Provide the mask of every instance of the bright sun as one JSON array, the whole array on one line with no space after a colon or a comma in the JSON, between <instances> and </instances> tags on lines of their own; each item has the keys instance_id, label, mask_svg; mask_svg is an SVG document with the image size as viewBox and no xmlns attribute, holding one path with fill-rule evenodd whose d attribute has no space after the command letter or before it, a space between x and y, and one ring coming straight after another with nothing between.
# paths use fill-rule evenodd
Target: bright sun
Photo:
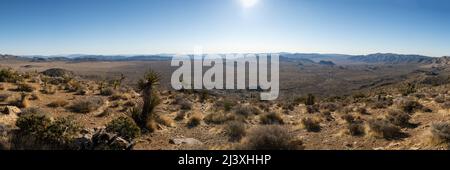
<instances>
[{"instance_id":1,"label":"bright sun","mask_svg":"<svg viewBox=\"0 0 450 170\"><path fill-rule=\"evenodd\" d=\"M244 8L250 8L256 5L259 1L260 0L240 0Z\"/></svg>"}]
</instances>

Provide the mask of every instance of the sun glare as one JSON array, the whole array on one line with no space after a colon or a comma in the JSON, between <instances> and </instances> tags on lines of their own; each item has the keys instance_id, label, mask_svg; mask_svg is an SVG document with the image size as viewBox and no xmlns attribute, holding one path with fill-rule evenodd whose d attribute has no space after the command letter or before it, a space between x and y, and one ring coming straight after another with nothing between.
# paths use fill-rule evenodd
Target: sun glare
<instances>
[{"instance_id":1,"label":"sun glare","mask_svg":"<svg viewBox=\"0 0 450 170\"><path fill-rule=\"evenodd\" d=\"M256 5L259 1L260 0L240 0L244 8L250 8Z\"/></svg>"}]
</instances>

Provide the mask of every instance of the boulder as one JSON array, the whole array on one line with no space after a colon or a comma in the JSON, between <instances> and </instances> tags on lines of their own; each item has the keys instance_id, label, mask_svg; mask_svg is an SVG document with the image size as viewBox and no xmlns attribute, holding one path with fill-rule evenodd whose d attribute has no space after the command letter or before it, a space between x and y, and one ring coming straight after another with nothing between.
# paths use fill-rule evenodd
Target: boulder
<instances>
[{"instance_id":1,"label":"boulder","mask_svg":"<svg viewBox=\"0 0 450 170\"><path fill-rule=\"evenodd\" d=\"M0 123L9 126L15 126L15 124L18 118L18 114L22 113L20 112L22 111L18 108L14 106L8 106L4 108L0 114Z\"/></svg>"},{"instance_id":2,"label":"boulder","mask_svg":"<svg viewBox=\"0 0 450 170\"><path fill-rule=\"evenodd\" d=\"M200 141L196 139L192 138L172 138L174 139L170 139L169 143L177 145L202 145L204 144Z\"/></svg>"}]
</instances>

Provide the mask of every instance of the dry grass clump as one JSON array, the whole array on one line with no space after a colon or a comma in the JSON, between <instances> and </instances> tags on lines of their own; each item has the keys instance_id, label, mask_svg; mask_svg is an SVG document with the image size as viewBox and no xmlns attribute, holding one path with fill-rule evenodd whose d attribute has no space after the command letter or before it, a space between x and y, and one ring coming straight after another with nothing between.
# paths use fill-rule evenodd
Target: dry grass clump
<instances>
[{"instance_id":1,"label":"dry grass clump","mask_svg":"<svg viewBox=\"0 0 450 170\"><path fill-rule=\"evenodd\" d=\"M62 99L58 99L58 100L52 102L47 105L49 107L56 108L60 107L64 107L68 105L70 103L68 102L67 101Z\"/></svg>"},{"instance_id":2,"label":"dry grass clump","mask_svg":"<svg viewBox=\"0 0 450 170\"><path fill-rule=\"evenodd\" d=\"M206 116L205 117L204 119L205 123L210 124L222 124L228 121L234 120L237 118L231 114L228 114L221 112L218 113L211 113Z\"/></svg>"},{"instance_id":3,"label":"dry grass clump","mask_svg":"<svg viewBox=\"0 0 450 170\"><path fill-rule=\"evenodd\" d=\"M325 110L329 110L327 111L333 112L339 109L339 106L335 103L327 102L325 103L321 103L320 105L320 109Z\"/></svg>"},{"instance_id":4,"label":"dry grass clump","mask_svg":"<svg viewBox=\"0 0 450 170\"><path fill-rule=\"evenodd\" d=\"M390 110L388 113L387 117L386 115L386 120L387 120L391 123L397 126L402 127L410 127L413 125L409 122L411 118L411 115L400 110Z\"/></svg>"},{"instance_id":5,"label":"dry grass clump","mask_svg":"<svg viewBox=\"0 0 450 170\"><path fill-rule=\"evenodd\" d=\"M127 100L131 97L127 94L125 93L119 93L117 92L115 93L111 96L108 98L113 101L118 100Z\"/></svg>"},{"instance_id":6,"label":"dry grass clump","mask_svg":"<svg viewBox=\"0 0 450 170\"><path fill-rule=\"evenodd\" d=\"M100 91L100 95L105 96L110 96L114 94L115 94L115 92L114 88L110 87L106 87L108 88L102 88Z\"/></svg>"},{"instance_id":7,"label":"dry grass clump","mask_svg":"<svg viewBox=\"0 0 450 170\"><path fill-rule=\"evenodd\" d=\"M257 108L252 106L244 105L240 105L235 108L234 109L234 113L239 116L247 117L255 115L260 115L261 113L261 111Z\"/></svg>"},{"instance_id":8,"label":"dry grass clump","mask_svg":"<svg viewBox=\"0 0 450 170\"><path fill-rule=\"evenodd\" d=\"M201 124L202 119L203 121L203 116L199 113L194 113L189 119L187 123L187 125L189 128L193 128L196 127Z\"/></svg>"},{"instance_id":9,"label":"dry grass clump","mask_svg":"<svg viewBox=\"0 0 450 170\"><path fill-rule=\"evenodd\" d=\"M220 100L214 103L214 108L217 110L225 110L223 111L228 112L232 110L232 108L236 106L237 104L237 102L233 100L223 99L224 100Z\"/></svg>"},{"instance_id":10,"label":"dry grass clump","mask_svg":"<svg viewBox=\"0 0 450 170\"><path fill-rule=\"evenodd\" d=\"M21 96L22 97L13 101L10 101L9 104L20 108L27 108L31 106L29 105L31 105L29 100L30 96L29 94L23 93L22 92Z\"/></svg>"},{"instance_id":11,"label":"dry grass clump","mask_svg":"<svg viewBox=\"0 0 450 170\"><path fill-rule=\"evenodd\" d=\"M363 123L348 123L347 126L348 130L350 135L355 136L361 136L365 134L365 129Z\"/></svg>"},{"instance_id":12,"label":"dry grass clump","mask_svg":"<svg viewBox=\"0 0 450 170\"><path fill-rule=\"evenodd\" d=\"M104 101L100 98L89 98L89 99L77 101L71 107L70 105L70 110L77 113L84 113L84 114L92 112L98 109L103 105Z\"/></svg>"},{"instance_id":13,"label":"dry grass clump","mask_svg":"<svg viewBox=\"0 0 450 170\"><path fill-rule=\"evenodd\" d=\"M413 100L407 99L403 100L399 103L399 108L405 112L409 113L413 113L416 112L416 111L424 108L423 105L422 105L418 102Z\"/></svg>"},{"instance_id":14,"label":"dry grass clump","mask_svg":"<svg viewBox=\"0 0 450 170\"><path fill-rule=\"evenodd\" d=\"M165 115L159 115L157 119L156 120L158 123L168 127L175 127L176 125L175 121L169 117Z\"/></svg>"},{"instance_id":15,"label":"dry grass clump","mask_svg":"<svg viewBox=\"0 0 450 170\"><path fill-rule=\"evenodd\" d=\"M252 129L247 135L245 139L239 149L250 150L299 150L304 149L302 142L294 139L293 135L289 134L289 130L284 127L277 125L270 125L266 126L262 126Z\"/></svg>"},{"instance_id":16,"label":"dry grass clump","mask_svg":"<svg viewBox=\"0 0 450 170\"><path fill-rule=\"evenodd\" d=\"M450 123L442 122L438 122L440 123L436 123L431 126L431 139L432 143L437 144L441 144L443 143L448 145L449 143L450 145Z\"/></svg>"},{"instance_id":17,"label":"dry grass clump","mask_svg":"<svg viewBox=\"0 0 450 170\"><path fill-rule=\"evenodd\" d=\"M225 131L228 136L230 141L240 141L246 134L246 128L245 123L238 121L231 121L230 123L229 121L225 127Z\"/></svg>"},{"instance_id":18,"label":"dry grass clump","mask_svg":"<svg viewBox=\"0 0 450 170\"><path fill-rule=\"evenodd\" d=\"M321 129L320 122L321 121L316 118L312 118L306 117L308 118L303 118L301 121L301 123L304 129L305 129L309 132L319 132Z\"/></svg>"},{"instance_id":19,"label":"dry grass clump","mask_svg":"<svg viewBox=\"0 0 450 170\"><path fill-rule=\"evenodd\" d=\"M358 107L356 110L356 112L362 115L370 115L370 114L367 110L366 108L362 107Z\"/></svg>"},{"instance_id":20,"label":"dry grass clump","mask_svg":"<svg viewBox=\"0 0 450 170\"><path fill-rule=\"evenodd\" d=\"M283 118L278 114L274 112L269 112L271 113L264 114L260 116L260 123L262 124L269 125L273 124L277 124L281 125L284 124Z\"/></svg>"},{"instance_id":21,"label":"dry grass clump","mask_svg":"<svg viewBox=\"0 0 450 170\"><path fill-rule=\"evenodd\" d=\"M383 138L388 139L397 139L403 137L405 134L401 132L401 129L390 122L386 120L382 119L374 119L368 121L368 125L370 130L370 134L375 137Z\"/></svg>"}]
</instances>

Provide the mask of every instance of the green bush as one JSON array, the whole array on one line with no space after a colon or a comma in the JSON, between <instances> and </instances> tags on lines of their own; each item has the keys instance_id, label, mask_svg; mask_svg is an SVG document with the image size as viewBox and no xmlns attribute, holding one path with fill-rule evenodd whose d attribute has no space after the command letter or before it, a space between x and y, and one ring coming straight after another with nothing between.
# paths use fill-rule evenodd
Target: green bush
<instances>
[{"instance_id":1,"label":"green bush","mask_svg":"<svg viewBox=\"0 0 450 170\"><path fill-rule=\"evenodd\" d=\"M140 128L137 125L133 120L127 117L120 117L113 120L109 123L106 125L106 129L108 132L115 133L121 137L129 141L131 141L136 138L140 136L141 132Z\"/></svg>"},{"instance_id":2,"label":"green bush","mask_svg":"<svg viewBox=\"0 0 450 170\"><path fill-rule=\"evenodd\" d=\"M0 82L8 82L15 83L23 80L23 78L16 72L11 69L1 69L0 72Z\"/></svg>"}]
</instances>

